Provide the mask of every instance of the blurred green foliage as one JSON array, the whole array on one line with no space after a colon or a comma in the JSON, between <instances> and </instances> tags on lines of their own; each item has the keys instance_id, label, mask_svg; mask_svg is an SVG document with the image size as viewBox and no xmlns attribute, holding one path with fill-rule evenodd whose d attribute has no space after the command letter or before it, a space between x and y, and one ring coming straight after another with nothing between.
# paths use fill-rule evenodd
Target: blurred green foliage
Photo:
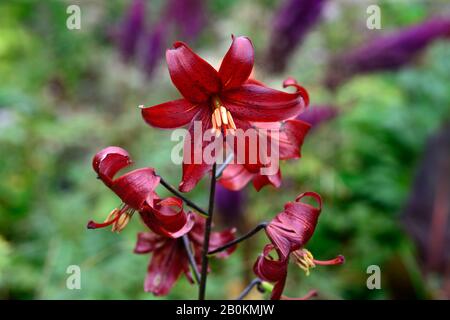
<instances>
[{"instance_id":1,"label":"blurred green foliage","mask_svg":"<svg viewBox=\"0 0 450 320\"><path fill-rule=\"evenodd\" d=\"M181 169L170 163L170 132L149 128L144 123L137 108L139 104L151 105L175 98L177 94L171 83L163 59L153 79L147 79L136 66L121 63L114 45L107 41L106 30L119 21L126 5L124 1L79 1L86 24L78 31L70 31L65 26L67 2L61 1L11 1L0 6L0 297L20 299L154 299L143 291L143 282L149 257L132 254L137 232L145 229L136 218L120 236L104 230L90 231L84 227L91 218L98 220L118 204L118 199L96 179L91 167L91 156L107 145L119 145L130 151L138 166L150 165L175 185L180 179ZM397 295L388 277L383 278L382 290L366 290L367 266L377 264L385 270L400 262L414 287L413 297L422 298L430 296L428 283L418 270L414 247L400 226L398 216L406 199L426 138L450 118L450 44L442 41L434 44L415 65L396 73L385 73L355 78L335 93L324 90L320 82L325 70L326 56L361 42L366 38L364 4L340 3L341 16L317 28L293 57L288 71L310 90L313 103L328 103L339 106L342 116L312 132L305 142L302 160L282 163L284 185L278 190L268 188L258 193L249 187L246 226L272 217L300 192L312 190L323 194L325 206L318 228L309 247L317 258L328 258L342 252L348 260L343 267L318 268L308 277L294 265L290 271L287 294L294 297L303 294L316 287L323 298L391 298ZM209 4L209 23L195 47L216 63L229 45L229 34L247 34L255 41L257 63L261 63L263 50L268 40L267 26L278 1L215 1ZM250 250L238 250L229 260L213 262L207 295L212 298L233 298L251 276L251 267L267 239L261 234L255 237ZM385 28L394 28L419 21L439 10L433 6L381 1ZM66 289L67 266L80 265L82 272L82 290ZM176 286L168 298L193 298L196 289L183 279ZM277 77L267 75L256 66L256 76L279 89L284 75ZM189 197L206 205L205 183ZM361 32L348 34L356 24Z\"/></svg>"}]
</instances>

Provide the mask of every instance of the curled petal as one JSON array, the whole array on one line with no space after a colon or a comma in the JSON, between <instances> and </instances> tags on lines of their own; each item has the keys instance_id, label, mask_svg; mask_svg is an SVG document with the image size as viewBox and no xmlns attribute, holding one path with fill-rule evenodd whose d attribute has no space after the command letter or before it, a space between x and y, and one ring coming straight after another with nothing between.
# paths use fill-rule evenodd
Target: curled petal
<instances>
[{"instance_id":1,"label":"curled petal","mask_svg":"<svg viewBox=\"0 0 450 320\"><path fill-rule=\"evenodd\" d=\"M158 199L154 200L152 205L147 207L141 213L141 217L146 225L155 232L164 236L172 238L177 238L182 236L190 231L194 224L194 214L191 212L186 213L183 209L183 204L181 199L174 197L170 197L163 199Z\"/></svg>"},{"instance_id":2,"label":"curled petal","mask_svg":"<svg viewBox=\"0 0 450 320\"><path fill-rule=\"evenodd\" d=\"M249 38L245 37L234 37L231 45L223 60L219 70L219 75L222 81L223 88L228 89L238 87L246 81L250 75L253 68L254 60L254 51L253 46Z\"/></svg>"},{"instance_id":3,"label":"curled petal","mask_svg":"<svg viewBox=\"0 0 450 320\"><path fill-rule=\"evenodd\" d=\"M299 93L301 95L304 101L306 106L308 106L310 101L309 95L306 89L298 84L297 80L291 77L288 77L283 83L283 87L286 88L291 86L295 88L298 94Z\"/></svg>"},{"instance_id":4,"label":"curled petal","mask_svg":"<svg viewBox=\"0 0 450 320\"><path fill-rule=\"evenodd\" d=\"M166 58L171 78L173 83L185 98L194 104L207 101L210 97L221 89L221 81L216 70L211 65L196 54L185 44L181 42L176 42L173 49L166 50Z\"/></svg>"},{"instance_id":5,"label":"curled petal","mask_svg":"<svg viewBox=\"0 0 450 320\"><path fill-rule=\"evenodd\" d=\"M288 202L285 206L284 211L278 214L269 224L266 229L266 233L283 257L288 257L291 251L293 251L302 247L309 241L316 227L319 215L321 211L322 203L321 197L317 193L311 192L301 194L297 197L295 202ZM299 201L306 197L313 197L318 203L319 207L317 208Z\"/></svg>"},{"instance_id":6,"label":"curled petal","mask_svg":"<svg viewBox=\"0 0 450 320\"><path fill-rule=\"evenodd\" d=\"M164 238L154 233L148 232L140 232L139 234L138 232L137 242L134 249L134 252L139 254L143 254L151 252L155 250L161 246L164 242Z\"/></svg>"},{"instance_id":7,"label":"curled petal","mask_svg":"<svg viewBox=\"0 0 450 320\"><path fill-rule=\"evenodd\" d=\"M253 185L256 190L256 191L260 191L263 187L270 184L271 185L276 188L280 188L282 180L281 174L281 170L279 169L277 173L273 175L267 175L257 174L253 180Z\"/></svg>"},{"instance_id":8,"label":"curled petal","mask_svg":"<svg viewBox=\"0 0 450 320\"><path fill-rule=\"evenodd\" d=\"M199 109L199 105L194 105L189 102L185 99L180 99L178 100L171 101L154 106L145 108L142 108L141 114L145 121L150 125L159 128L177 128L185 125L191 122L194 116L198 113Z\"/></svg>"},{"instance_id":9,"label":"curled petal","mask_svg":"<svg viewBox=\"0 0 450 320\"><path fill-rule=\"evenodd\" d=\"M212 166L204 161L203 150L214 142L205 141L203 138L203 134L212 128L209 110L201 110L196 116L190 126L184 143L183 154L183 165L182 167L183 171L182 180L179 185L179 190L182 192L188 192L193 189L206 173L211 170ZM198 130L194 130L197 126Z\"/></svg>"},{"instance_id":10,"label":"curled petal","mask_svg":"<svg viewBox=\"0 0 450 320\"><path fill-rule=\"evenodd\" d=\"M160 179L152 168L142 168L130 172L112 181L110 187L121 199L124 203L136 210L140 210L145 202L151 202L156 196L154 191L159 183Z\"/></svg>"},{"instance_id":11,"label":"curled petal","mask_svg":"<svg viewBox=\"0 0 450 320\"><path fill-rule=\"evenodd\" d=\"M147 276L144 285L145 292L151 292L157 296L167 295L180 276L182 272L189 273L189 262L182 242L175 239L168 239L164 244L164 245L154 251L147 272Z\"/></svg>"},{"instance_id":12,"label":"curled petal","mask_svg":"<svg viewBox=\"0 0 450 320\"><path fill-rule=\"evenodd\" d=\"M225 106L231 113L233 117L243 120L258 122L272 122L285 120L296 116L305 108L305 104L300 93L288 93L269 88L264 86L253 84L245 84L237 88L227 91L220 96Z\"/></svg>"},{"instance_id":13,"label":"curled petal","mask_svg":"<svg viewBox=\"0 0 450 320\"><path fill-rule=\"evenodd\" d=\"M271 282L275 282L275 286L272 292L271 299L276 300L280 298L284 287L287 275L288 259L289 258L280 256L278 260L273 259L270 255L270 252L274 249L274 245L269 244L264 247L263 252L257 259L254 265L253 269L255 274L260 278L265 281Z\"/></svg>"},{"instance_id":14,"label":"curled petal","mask_svg":"<svg viewBox=\"0 0 450 320\"><path fill-rule=\"evenodd\" d=\"M127 151L122 148L114 146L110 146L98 152L94 157L92 163L94 171L98 174L99 178L109 187L115 174L120 170L126 167L132 163L132 161Z\"/></svg>"}]
</instances>

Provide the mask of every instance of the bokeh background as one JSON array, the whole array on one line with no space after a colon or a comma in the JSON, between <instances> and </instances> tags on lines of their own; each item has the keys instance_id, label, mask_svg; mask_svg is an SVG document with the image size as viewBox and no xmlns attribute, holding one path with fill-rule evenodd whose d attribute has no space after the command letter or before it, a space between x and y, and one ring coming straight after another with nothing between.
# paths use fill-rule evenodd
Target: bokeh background
<instances>
[{"instance_id":1,"label":"bokeh background","mask_svg":"<svg viewBox=\"0 0 450 320\"><path fill-rule=\"evenodd\" d=\"M324 197L325 205L317 230L308 247L319 258L330 258L341 252L347 258L344 266L315 268L309 277L292 263L286 294L299 297L315 287L323 299L450 299L449 228L450 200L450 6L446 0L384 1L233 0L103 1L48 1L15 0L0 2L0 299L155 299L142 289L149 256L132 254L137 232L145 229L137 218L119 235L103 230L86 230L86 222L91 219L101 220L117 203L118 199L97 179L91 167L91 159L94 153L107 145L119 145L129 150L138 166L152 166L175 186L180 181L181 169L170 162L170 131L159 131L145 125L137 106L143 104L149 106L176 98L178 94L170 82L163 51L177 40L184 40L216 67L230 44L230 34L247 35L252 39L256 52L255 77L280 90L283 78L293 76L310 91L312 104L309 113L301 117L315 126L304 143L302 160L282 163L283 185L278 191L268 186L259 193L250 187L235 195L219 190L219 206L215 222L217 229L233 225L244 233L260 221L269 219L281 210L284 203L304 191L317 191ZM208 279L208 298L234 298L252 278L252 265L267 239L263 232L241 246L231 258L212 262L212 272ZM67 6L76 3L81 7L81 30L69 30L66 26ZM167 298L196 298L196 288L182 278ZM80 265L82 274L81 290L67 290L68 265ZM371 265L381 266L381 290L367 290L367 267ZM376 3L381 10L381 29L367 29L367 7ZM206 207L207 181L188 196ZM263 298L260 293L252 293L249 298Z\"/></svg>"}]
</instances>

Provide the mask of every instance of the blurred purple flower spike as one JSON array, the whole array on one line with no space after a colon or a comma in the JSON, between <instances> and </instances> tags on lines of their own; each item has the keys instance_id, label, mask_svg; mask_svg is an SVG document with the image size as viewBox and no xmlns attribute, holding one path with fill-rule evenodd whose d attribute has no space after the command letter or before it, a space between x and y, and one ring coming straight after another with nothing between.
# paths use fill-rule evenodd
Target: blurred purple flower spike
<instances>
[{"instance_id":1,"label":"blurred purple flower spike","mask_svg":"<svg viewBox=\"0 0 450 320\"><path fill-rule=\"evenodd\" d=\"M206 18L204 8L204 0L170 0L167 6L167 12L168 20L170 19L178 26L177 30L183 40L191 40L196 38L199 34L204 26L206 22Z\"/></svg>"},{"instance_id":2,"label":"blurred purple flower spike","mask_svg":"<svg viewBox=\"0 0 450 320\"><path fill-rule=\"evenodd\" d=\"M338 116L339 112L337 108L330 106L310 106L309 108L297 116L296 119L304 121L311 125L313 130L319 125L323 123L333 119Z\"/></svg>"},{"instance_id":3,"label":"blurred purple flower spike","mask_svg":"<svg viewBox=\"0 0 450 320\"><path fill-rule=\"evenodd\" d=\"M143 58L144 62L144 67L146 74L150 77L155 69L159 61L163 55L165 44L164 38L166 30L165 26L161 23L153 27L148 34L145 41L145 50Z\"/></svg>"},{"instance_id":4,"label":"blurred purple flower spike","mask_svg":"<svg viewBox=\"0 0 450 320\"><path fill-rule=\"evenodd\" d=\"M139 39L144 32L145 24L145 15L146 9L145 0L134 0L129 8L127 13L120 27L118 33L118 44L121 57L126 62L133 58L136 53L138 45Z\"/></svg>"},{"instance_id":5,"label":"blurred purple flower spike","mask_svg":"<svg viewBox=\"0 0 450 320\"><path fill-rule=\"evenodd\" d=\"M289 57L297 47L301 45L307 34L320 19L322 10L327 0L286 0L276 14L273 23L273 28L269 45L266 57L267 64L266 65L270 72L280 72L284 70L286 66Z\"/></svg>"},{"instance_id":6,"label":"blurred purple flower spike","mask_svg":"<svg viewBox=\"0 0 450 320\"><path fill-rule=\"evenodd\" d=\"M244 190L234 191L229 190L222 186L221 184L217 183L216 186L216 192L215 197L217 212L219 213L226 224L233 224L237 221L243 216L246 198Z\"/></svg>"},{"instance_id":7,"label":"blurred purple flower spike","mask_svg":"<svg viewBox=\"0 0 450 320\"><path fill-rule=\"evenodd\" d=\"M341 84L355 74L359 74L387 70L395 70L407 64L422 50L427 47L430 43L439 38L450 36L450 18L432 18L424 22L398 30L389 35L379 37L375 39L363 46L342 54L332 59L330 68L326 80L327 87L334 88Z\"/></svg>"}]
</instances>

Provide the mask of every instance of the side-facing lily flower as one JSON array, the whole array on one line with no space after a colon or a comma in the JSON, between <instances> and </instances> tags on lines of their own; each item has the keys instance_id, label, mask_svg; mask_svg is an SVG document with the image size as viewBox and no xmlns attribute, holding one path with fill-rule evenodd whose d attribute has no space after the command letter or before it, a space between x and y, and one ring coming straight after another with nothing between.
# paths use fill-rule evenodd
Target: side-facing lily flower
<instances>
[{"instance_id":1,"label":"side-facing lily flower","mask_svg":"<svg viewBox=\"0 0 450 320\"><path fill-rule=\"evenodd\" d=\"M122 201L122 206L111 211L103 223L97 223L91 220L87 226L90 229L103 228L103 227L112 226L112 231L119 232L123 230L130 220L135 211L139 212L145 224L154 231L162 235L172 237L178 237L189 231L193 226L193 213L186 214L183 210L181 199L171 197L164 199L160 199L155 190L161 180L153 168L142 168L134 170L114 179L117 172L133 163L127 151L119 147L112 146L104 149L97 153L93 159L93 167L104 184L112 190Z\"/></svg>"},{"instance_id":2,"label":"side-facing lily flower","mask_svg":"<svg viewBox=\"0 0 450 320\"><path fill-rule=\"evenodd\" d=\"M321 196L313 192L306 192L298 196L294 202L288 202L285 206L284 211L278 214L269 224L265 229L268 236L272 243L265 246L263 252L258 258L254 266L254 271L262 280L275 283L272 293L271 299L280 299L286 281L289 258L292 257L298 266L302 269L309 275L309 269L313 268L317 265L336 265L344 263L344 257L340 255L334 259L323 261L315 259L309 250L304 248L314 233L322 206ZM310 197L316 200L318 204L318 208L300 201L306 197ZM271 252L275 250L278 257L272 257Z\"/></svg>"},{"instance_id":3,"label":"side-facing lily flower","mask_svg":"<svg viewBox=\"0 0 450 320\"><path fill-rule=\"evenodd\" d=\"M305 137L312 126L304 121L292 119L282 122L255 122L251 123L252 127L258 131L260 135L266 135L268 145L267 150L277 150L277 154L272 154L271 157L277 157L277 160L297 159L301 157L301 148ZM261 173L262 164L258 165L247 163L242 164L231 164L226 167L219 181L219 183L227 189L236 191L242 189L252 180L254 188L258 191L266 185L271 185L277 188L280 187L282 180L280 168L275 174L269 175L265 175ZM284 88L291 86L296 87L296 92L301 94L304 99L306 104L309 104L309 97L307 91L296 82L294 78L289 78L282 83ZM250 144L245 144L245 154L249 153ZM267 162L264 166L268 167L273 164ZM271 148L273 143L276 148Z\"/></svg>"},{"instance_id":4,"label":"side-facing lily flower","mask_svg":"<svg viewBox=\"0 0 450 320\"><path fill-rule=\"evenodd\" d=\"M144 284L144 288L146 292L151 292L158 296L167 295L183 272L191 283L194 283L189 266L189 259L182 238L175 239L148 232L138 233L138 238L134 252L140 254L153 253L148 267L147 274ZM194 227L187 234L198 269L201 269L201 255L203 243L203 235L205 226L205 222L203 218L196 216ZM233 230L227 230L220 232L212 232L210 236L210 248L217 248L233 240L235 231ZM226 258L235 250L236 246L234 246L216 256L222 258Z\"/></svg>"},{"instance_id":5,"label":"side-facing lily flower","mask_svg":"<svg viewBox=\"0 0 450 320\"><path fill-rule=\"evenodd\" d=\"M253 68L254 58L254 51L251 41L246 37L233 37L231 46L226 54L218 72L207 62L194 53L187 45L181 42L176 42L173 49L166 50L166 58L172 81L184 98L142 109L142 116L147 123L157 128L175 128L190 124L189 129L190 139L185 139L190 146L184 148L184 159L194 159L199 145L202 151L211 143L197 140L203 138L194 136L194 123L199 120L203 133L212 129L217 135L231 133L238 128L247 128L251 122L272 122L285 120L294 117L304 109L307 103L302 91L290 93L280 91L247 81ZM201 159L201 163L183 162L183 176L179 188L183 192L189 192L207 172L211 170L212 165Z\"/></svg>"}]
</instances>

